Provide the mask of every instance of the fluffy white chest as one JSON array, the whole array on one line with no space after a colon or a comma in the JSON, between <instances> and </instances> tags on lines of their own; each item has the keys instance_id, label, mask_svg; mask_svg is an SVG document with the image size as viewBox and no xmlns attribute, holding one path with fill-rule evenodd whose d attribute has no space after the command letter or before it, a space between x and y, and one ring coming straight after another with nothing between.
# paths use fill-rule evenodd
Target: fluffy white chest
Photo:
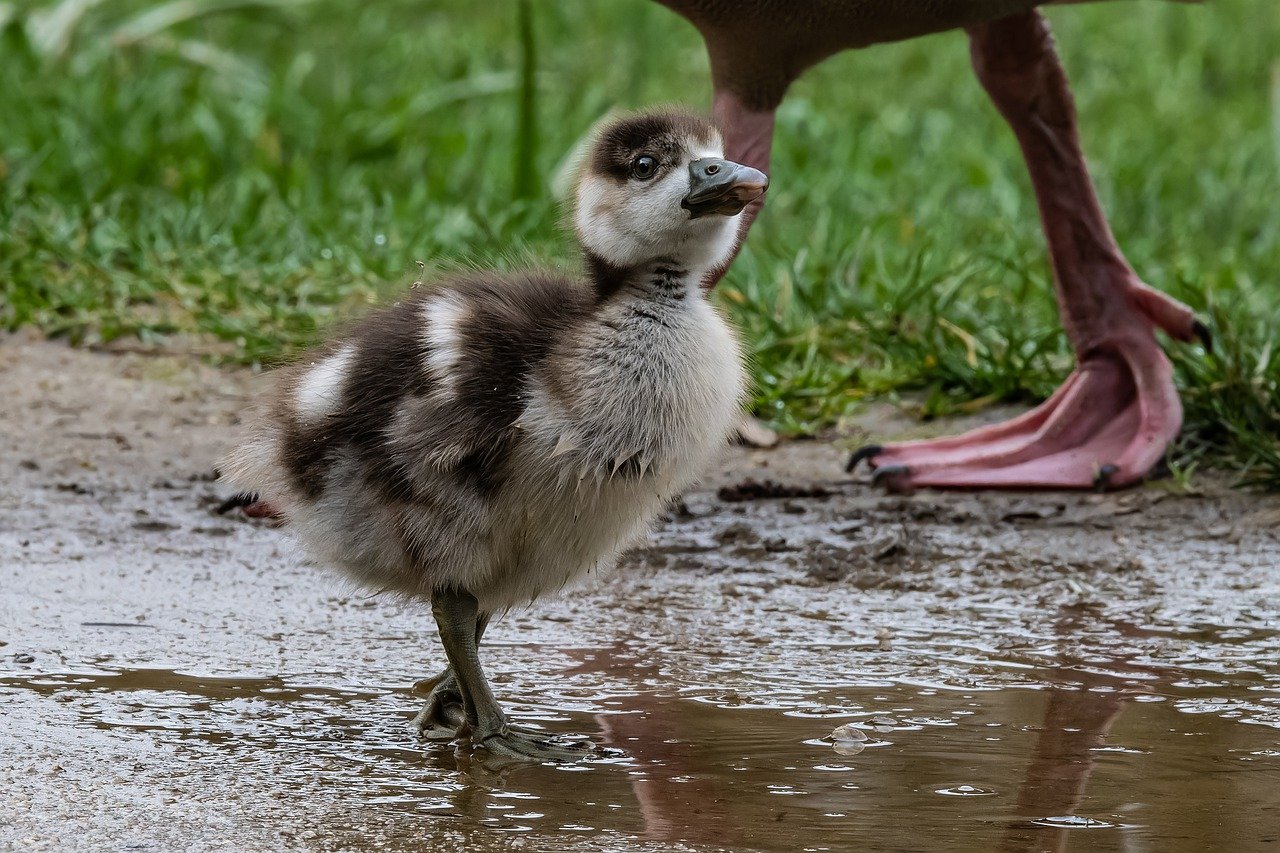
<instances>
[{"instance_id":1,"label":"fluffy white chest","mask_svg":"<svg viewBox=\"0 0 1280 853\"><path fill-rule=\"evenodd\" d=\"M550 360L548 370L569 370L574 380L569 397L546 381L534 381L522 424L526 437L516 469L523 473L509 484L498 512L509 548L494 583L496 597L511 604L561 586L584 571L611 565L618 553L639 538L666 504L699 477L726 442L741 408L745 382L737 341L719 313L699 297L695 302L660 311L646 304L638 316L626 302L606 313L565 358Z\"/></svg>"},{"instance_id":2,"label":"fluffy white chest","mask_svg":"<svg viewBox=\"0 0 1280 853\"><path fill-rule=\"evenodd\" d=\"M738 344L722 317L701 296L689 296L688 301L654 302L627 299L609 307L562 357L549 360L548 369L562 372L554 384L560 393L549 393L549 385L536 382L526 417L532 428L535 445L552 440L563 454L581 462L597 462L611 474L632 458L642 473L656 467L655 477L680 484L698 476L710 455L723 444L741 407L745 383Z\"/></svg>"}]
</instances>

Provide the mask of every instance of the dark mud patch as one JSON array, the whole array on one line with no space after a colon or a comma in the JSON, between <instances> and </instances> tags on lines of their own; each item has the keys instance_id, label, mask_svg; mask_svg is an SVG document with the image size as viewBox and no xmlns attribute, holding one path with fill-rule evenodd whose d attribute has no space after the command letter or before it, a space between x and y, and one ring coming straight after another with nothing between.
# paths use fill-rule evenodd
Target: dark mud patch
<instances>
[{"instance_id":1,"label":"dark mud patch","mask_svg":"<svg viewBox=\"0 0 1280 853\"><path fill-rule=\"evenodd\" d=\"M771 500L792 498L821 499L830 497L833 492L822 486L801 486L778 483L770 479L758 480L749 478L735 484L720 487L715 494L721 501L733 503L760 500Z\"/></svg>"}]
</instances>

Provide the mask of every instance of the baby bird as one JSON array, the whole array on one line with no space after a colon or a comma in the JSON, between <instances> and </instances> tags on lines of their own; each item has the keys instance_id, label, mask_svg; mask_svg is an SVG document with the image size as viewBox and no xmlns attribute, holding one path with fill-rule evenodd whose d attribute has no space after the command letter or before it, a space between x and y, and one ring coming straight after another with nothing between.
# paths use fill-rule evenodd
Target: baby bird
<instances>
[{"instance_id":1,"label":"baby bird","mask_svg":"<svg viewBox=\"0 0 1280 853\"><path fill-rule=\"evenodd\" d=\"M253 500L283 517L310 555L375 588L429 600L448 661L417 724L427 737L467 739L499 754L534 759L565 757L555 743L509 726L481 670L477 647L491 615L527 603L593 569L609 567L726 444L743 405L745 377L736 337L699 286L707 273L729 260L738 240L738 214L768 188L765 173L724 159L720 134L703 118L676 112L648 112L612 121L597 132L577 177L574 225L585 263L584 278L542 271L468 274L415 290L314 355L307 363L282 371L277 391L251 420L248 437L222 465L223 476Z\"/></svg>"}]
</instances>

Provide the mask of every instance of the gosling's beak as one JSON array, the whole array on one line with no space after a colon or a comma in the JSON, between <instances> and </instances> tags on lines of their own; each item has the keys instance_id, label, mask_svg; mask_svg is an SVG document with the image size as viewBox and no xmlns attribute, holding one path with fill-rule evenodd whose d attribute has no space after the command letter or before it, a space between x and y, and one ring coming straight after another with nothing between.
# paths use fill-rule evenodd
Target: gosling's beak
<instances>
[{"instance_id":1,"label":"gosling's beak","mask_svg":"<svg viewBox=\"0 0 1280 853\"><path fill-rule=\"evenodd\" d=\"M713 214L733 216L741 212L747 205L763 196L769 184L768 176L754 168L719 158L701 158L690 163L690 190L681 203L682 208L689 210L692 218Z\"/></svg>"}]
</instances>

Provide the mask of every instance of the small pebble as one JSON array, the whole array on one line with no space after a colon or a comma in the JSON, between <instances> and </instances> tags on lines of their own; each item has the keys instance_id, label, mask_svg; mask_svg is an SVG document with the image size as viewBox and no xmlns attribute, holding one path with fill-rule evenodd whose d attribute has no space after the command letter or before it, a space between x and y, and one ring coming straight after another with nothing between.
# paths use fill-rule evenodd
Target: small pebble
<instances>
[{"instance_id":1,"label":"small pebble","mask_svg":"<svg viewBox=\"0 0 1280 853\"><path fill-rule=\"evenodd\" d=\"M841 755L856 755L865 749L867 734L852 724L844 724L834 729L829 737L832 742L833 751Z\"/></svg>"},{"instance_id":2,"label":"small pebble","mask_svg":"<svg viewBox=\"0 0 1280 853\"><path fill-rule=\"evenodd\" d=\"M852 724L844 724L834 729L829 737L834 741L865 741L869 738L864 731Z\"/></svg>"}]
</instances>

